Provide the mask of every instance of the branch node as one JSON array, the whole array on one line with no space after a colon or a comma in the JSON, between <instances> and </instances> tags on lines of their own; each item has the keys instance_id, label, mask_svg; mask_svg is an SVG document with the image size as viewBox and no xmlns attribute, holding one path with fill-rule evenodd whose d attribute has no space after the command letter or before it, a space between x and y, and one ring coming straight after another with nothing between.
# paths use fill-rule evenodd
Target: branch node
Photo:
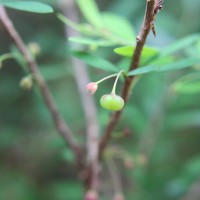
<instances>
[{"instance_id":1,"label":"branch node","mask_svg":"<svg viewBox=\"0 0 200 200\"><path fill-rule=\"evenodd\" d=\"M141 42L141 38L139 34L136 38L137 43Z\"/></svg>"}]
</instances>

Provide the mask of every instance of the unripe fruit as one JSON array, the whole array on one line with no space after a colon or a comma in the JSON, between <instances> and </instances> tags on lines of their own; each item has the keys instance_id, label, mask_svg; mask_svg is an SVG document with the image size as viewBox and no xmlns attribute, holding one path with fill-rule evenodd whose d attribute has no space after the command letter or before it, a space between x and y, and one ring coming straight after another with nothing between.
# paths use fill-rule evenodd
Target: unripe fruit
<instances>
[{"instance_id":1,"label":"unripe fruit","mask_svg":"<svg viewBox=\"0 0 200 200\"><path fill-rule=\"evenodd\" d=\"M107 95L103 95L101 98L100 103L103 108L110 110L116 110L114 111L120 110L122 109L124 105L124 101L120 96L113 94L105 94Z\"/></svg>"}]
</instances>

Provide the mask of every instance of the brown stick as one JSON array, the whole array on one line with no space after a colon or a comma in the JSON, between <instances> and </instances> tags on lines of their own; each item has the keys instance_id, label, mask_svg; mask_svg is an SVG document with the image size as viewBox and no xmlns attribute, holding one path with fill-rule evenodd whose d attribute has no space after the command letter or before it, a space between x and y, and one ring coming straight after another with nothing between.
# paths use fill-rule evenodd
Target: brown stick
<instances>
[{"instance_id":1,"label":"brown stick","mask_svg":"<svg viewBox=\"0 0 200 200\"><path fill-rule=\"evenodd\" d=\"M133 70L137 68L138 68L141 56L142 51L148 35L153 25L153 24L155 17L155 10L157 2L156 0L147 0L146 9L144 20L141 30L136 39L137 41L136 47L133 55L129 69L129 71ZM101 157L104 150L111 136L112 132L120 118L123 111L124 110L119 110L121 111L114 112L111 117L107 125L102 138L99 145L100 146L99 155ZM131 91L131 87L133 82L135 78L135 76L131 76L133 77L127 77L125 81L124 86L122 90L122 94L121 95L125 102L126 103L129 97Z\"/></svg>"},{"instance_id":2,"label":"brown stick","mask_svg":"<svg viewBox=\"0 0 200 200\"><path fill-rule=\"evenodd\" d=\"M35 79L41 91L42 96L46 105L50 112L54 122L58 131L63 137L64 139L69 145L75 154L76 155L77 163L80 168L81 165L81 160L82 156L79 154L81 153L77 144L76 143L72 133L68 126L64 121L59 112L54 102L50 91L44 79L39 70L37 63L29 52L27 48L22 39L15 28L12 22L8 16L3 6L0 6L0 20L5 29L9 35L20 51L24 58L27 63L27 65L34 76Z\"/></svg>"},{"instance_id":3,"label":"brown stick","mask_svg":"<svg viewBox=\"0 0 200 200\"><path fill-rule=\"evenodd\" d=\"M87 162L86 177L85 184L88 189L93 191L98 192L99 172L98 148L99 131L99 127L97 117L96 105L95 105L93 96L88 95L85 89L85 85L90 82L88 74L86 65L77 58L71 57L71 61L74 71L76 81L82 102L83 107L85 115L87 128L86 133L87 142L86 147L87 153L86 157ZM74 22L78 23L79 21L78 16L77 9L73 0L61 0L59 2L60 8L63 14L68 18ZM75 36L81 36L78 32L69 27L70 26L65 25L65 29L66 37ZM71 47L74 47L73 43ZM77 48L77 45L74 46Z\"/></svg>"}]
</instances>

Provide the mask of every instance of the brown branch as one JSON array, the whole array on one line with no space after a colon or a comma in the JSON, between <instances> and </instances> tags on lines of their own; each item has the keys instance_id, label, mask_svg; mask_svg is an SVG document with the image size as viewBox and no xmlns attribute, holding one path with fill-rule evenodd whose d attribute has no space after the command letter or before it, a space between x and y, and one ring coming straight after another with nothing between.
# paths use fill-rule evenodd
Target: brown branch
<instances>
[{"instance_id":1,"label":"brown branch","mask_svg":"<svg viewBox=\"0 0 200 200\"><path fill-rule=\"evenodd\" d=\"M144 20L141 30L136 39L137 41L136 47L133 55L129 69L129 71L133 70L139 67L139 64L141 56L142 51L146 41L148 35L153 26L154 21L155 17L155 10L157 7L158 2L161 2L158 0L147 0L146 9ZM111 117L107 125L102 138L99 145L100 145L99 156L101 157L104 150L111 136L112 132L120 118L123 111L124 110L119 110L121 111L114 112ZM125 102L126 103L129 97L131 91L131 87L135 79L135 75L131 77L127 77L125 81L124 86L122 90L122 94L121 95Z\"/></svg>"},{"instance_id":2,"label":"brown branch","mask_svg":"<svg viewBox=\"0 0 200 200\"><path fill-rule=\"evenodd\" d=\"M68 126L64 121L59 112L54 102L50 91L44 79L39 70L37 63L29 52L27 48L22 39L15 28L12 22L8 16L3 6L0 6L0 20L3 26L17 47L20 51L24 58L27 63L27 65L34 76L35 79L41 91L42 96L46 105L50 112L56 127L59 133L63 136L64 140L68 143L70 147L76 155L77 163L78 166L81 167L82 163L81 164L82 156L79 154L81 153L79 148L76 143L72 133Z\"/></svg>"},{"instance_id":3,"label":"brown branch","mask_svg":"<svg viewBox=\"0 0 200 200\"><path fill-rule=\"evenodd\" d=\"M99 128L99 126L97 120L97 116L96 105L95 105L93 97L89 95L88 94L85 89L85 85L89 82L90 82L88 74L86 65L78 59L74 58L76 57L71 57L71 61L74 71L76 81L82 102L83 107L86 119L87 128L86 132L87 142L87 153L86 157L87 161L87 165L85 181L86 186L89 190L96 191L97 193L98 187L99 171L98 150ZM59 3L61 10L66 17L73 21L77 23L79 22L77 10L75 6L75 4L73 0L61 0ZM65 28L66 37L75 36L81 36L78 32L73 30L73 29L66 25ZM77 45L74 47L72 43L71 46L73 48L81 47Z\"/></svg>"}]
</instances>

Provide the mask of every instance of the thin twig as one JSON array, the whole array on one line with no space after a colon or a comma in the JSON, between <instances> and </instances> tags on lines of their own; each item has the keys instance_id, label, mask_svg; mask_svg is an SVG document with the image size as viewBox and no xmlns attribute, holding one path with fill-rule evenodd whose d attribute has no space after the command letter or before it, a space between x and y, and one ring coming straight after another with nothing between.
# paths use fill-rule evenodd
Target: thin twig
<instances>
[{"instance_id":1,"label":"thin twig","mask_svg":"<svg viewBox=\"0 0 200 200\"><path fill-rule=\"evenodd\" d=\"M99 128L97 117L96 105L95 105L93 97L89 95L88 94L85 89L85 85L90 81L88 74L86 65L78 59L74 58L76 57L71 57L71 62L73 67L78 88L82 102L83 107L86 119L87 128L86 132L87 142L87 164L86 183L89 190L92 190L97 192L98 188L99 171L98 150ZM79 22L77 10L75 6L75 4L73 0L60 0L59 4L62 11L65 16L74 22L78 23ZM80 34L68 26L65 26L65 29L66 37L75 36L80 36ZM74 44L70 44L72 48L78 48L78 45L74 46Z\"/></svg>"},{"instance_id":2,"label":"thin twig","mask_svg":"<svg viewBox=\"0 0 200 200\"><path fill-rule=\"evenodd\" d=\"M129 69L129 71L133 70L137 68L138 68L141 56L142 51L148 35L150 31L152 28L155 17L155 10L158 0L147 0L146 9L144 20L141 30L136 39L137 41L136 47L133 55ZM100 145L99 156L101 157L104 150L111 136L111 134L117 123L123 111L124 110L119 110L121 111L114 112L110 118L110 119L107 125L102 138L99 145ZM131 77L127 77L125 81L124 86L122 90L122 94L121 95L125 102L126 103L130 94L131 90L131 87L135 79L135 75Z\"/></svg>"},{"instance_id":3,"label":"thin twig","mask_svg":"<svg viewBox=\"0 0 200 200\"><path fill-rule=\"evenodd\" d=\"M44 79L39 70L37 63L29 52L27 48L22 39L18 33L9 17L6 12L6 11L3 6L0 6L0 20L3 26L17 47L19 49L25 60L29 69L32 73L41 91L42 96L46 105L50 112L54 122L58 131L63 137L64 139L69 145L75 154L76 155L77 163L80 168L81 164L82 166L81 161L82 156L80 154L80 150L70 129L61 116L54 102L50 91Z\"/></svg>"}]
</instances>

